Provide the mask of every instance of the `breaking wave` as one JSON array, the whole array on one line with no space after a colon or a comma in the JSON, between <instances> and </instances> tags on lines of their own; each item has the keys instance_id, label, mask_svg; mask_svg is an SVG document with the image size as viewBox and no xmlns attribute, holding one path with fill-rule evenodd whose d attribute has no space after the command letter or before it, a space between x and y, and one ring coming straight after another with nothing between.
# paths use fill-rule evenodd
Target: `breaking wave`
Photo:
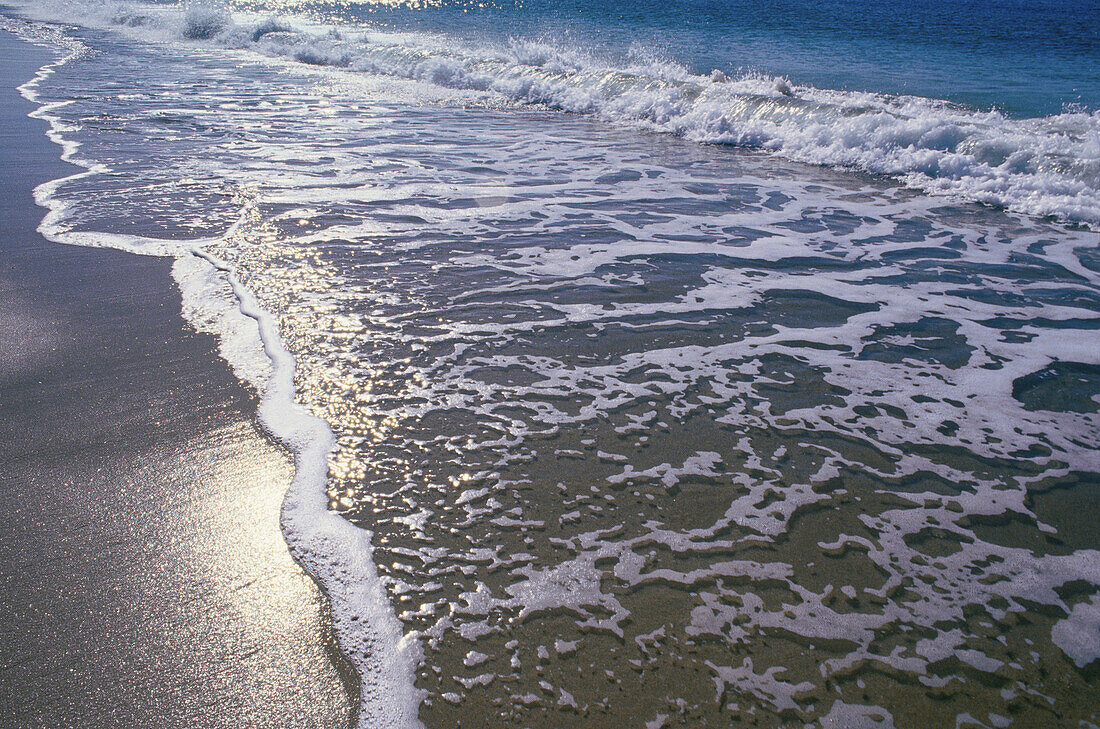
<instances>
[{"instance_id":1,"label":"breaking wave","mask_svg":"<svg viewBox=\"0 0 1100 729\"><path fill-rule=\"evenodd\" d=\"M706 76L694 74L681 65L663 60L613 61L548 43L515 40L495 45L475 45L429 34L381 32L362 25L321 26L308 20L249 16L203 6L170 9L128 5L76 7L70 3L29 8L40 19L64 22L78 12L82 25L93 21L153 39L249 51L308 64L418 81L452 89L487 93L511 102L588 115L674 134L699 142L759 148L803 163L841 166L893 177L914 188L1095 228L1100 227L1100 113L1070 109L1048 117L1014 119L996 111L980 111L950 102L920 97L819 89L790 83L789 79L752 74L732 78L719 71Z\"/></svg>"}]
</instances>

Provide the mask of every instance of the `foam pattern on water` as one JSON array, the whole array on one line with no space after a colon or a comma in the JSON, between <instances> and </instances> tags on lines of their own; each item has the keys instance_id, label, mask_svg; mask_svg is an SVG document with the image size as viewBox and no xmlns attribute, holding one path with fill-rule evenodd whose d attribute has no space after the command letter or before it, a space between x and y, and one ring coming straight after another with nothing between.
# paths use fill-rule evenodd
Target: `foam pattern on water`
<instances>
[{"instance_id":1,"label":"foam pattern on water","mask_svg":"<svg viewBox=\"0 0 1100 729\"><path fill-rule=\"evenodd\" d=\"M203 250L223 265L295 359L297 398L333 427L328 505L373 535L373 545L342 540L336 552L378 578L399 622L385 638L413 660L420 721L450 728L475 717L479 726L1092 726L1100 722L1096 684L1100 546L1092 516L1100 488L1100 360L1096 334L1100 296L1096 234L925 195L878 179L790 162L757 151L699 146L667 135L623 131L589 118L494 106L486 94L386 75L358 75L207 48L172 50L96 38L113 50L70 65L49 83L59 130L108 173L73 179L51 190L72 236L113 234L208 240ZM332 593L339 626L360 620L354 581Z\"/></svg>"},{"instance_id":2,"label":"foam pattern on water","mask_svg":"<svg viewBox=\"0 0 1100 729\"><path fill-rule=\"evenodd\" d=\"M1100 225L1100 112L1073 111L1035 119L1010 119L996 111L980 112L940 100L795 86L784 78L749 74L733 78L717 70L710 76L695 75L677 63L647 56L635 61L609 60L583 50L529 40L477 45L431 34L386 32L359 24L238 14L200 5L162 7L67 0L63 3L37 2L27 7L38 17L63 22L93 23L159 42L245 50L300 63L344 69L349 72L415 80L451 89L487 92L504 101L592 115L608 121L665 131L696 141L762 148L802 162L850 167L897 178L921 190L997 205L1039 216L1052 216L1093 226Z\"/></svg>"},{"instance_id":3,"label":"foam pattern on water","mask_svg":"<svg viewBox=\"0 0 1100 729\"><path fill-rule=\"evenodd\" d=\"M418 727L417 711L421 694L411 683L420 655L418 643L405 636L392 611L373 561L369 531L358 529L327 507L328 459L336 443L329 425L296 401L295 361L283 344L276 319L258 303L231 266L210 252L223 236L230 235L249 220L251 209L245 193L239 190L230 204L213 205L221 195L189 194L200 182L178 178L179 168L165 167L153 144L147 157L130 141L124 117L142 132L143 112L118 114L118 104L139 110L152 96L162 103L174 98L153 81L142 92L117 94L120 69L112 62L125 56L111 56L106 64L85 63L91 58L104 59L90 47L56 27L0 16L0 29L60 51L58 59L46 65L19 91L40 107L31 115L49 122L48 136L62 148L62 159L83 170L37 187L34 200L48 210L38 230L48 239L62 244L114 248L142 255L174 256L172 273L182 292L181 312L196 329L218 336L219 351L242 381L252 386L261 397L258 415L266 430L293 453L296 470L282 505L281 523L291 554L318 581L331 603L331 618L338 645L359 674L359 725L373 729ZM172 125L177 119L169 111L157 110L154 123ZM194 155L195 149L183 144L174 148L177 154ZM169 133L159 141L174 142L186 136ZM215 237L185 237L203 232L213 233ZM146 67L139 64L126 69L132 73ZM90 156L82 151L86 144L94 150Z\"/></svg>"}]
</instances>

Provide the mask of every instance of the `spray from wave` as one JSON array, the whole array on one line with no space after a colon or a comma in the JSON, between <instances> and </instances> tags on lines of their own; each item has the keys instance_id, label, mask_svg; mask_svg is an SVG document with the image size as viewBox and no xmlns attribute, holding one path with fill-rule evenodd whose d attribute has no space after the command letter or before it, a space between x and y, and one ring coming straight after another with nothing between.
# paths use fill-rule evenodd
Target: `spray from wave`
<instances>
[{"instance_id":1,"label":"spray from wave","mask_svg":"<svg viewBox=\"0 0 1100 729\"><path fill-rule=\"evenodd\" d=\"M308 64L418 81L458 90L484 92L517 103L582 114L675 134L698 142L759 148L805 163L842 166L892 177L924 191L1005 207L1010 210L1100 228L1100 112L1071 111L1043 118L1011 119L996 111L982 112L947 102L919 97L827 90L792 84L788 79L749 74L734 79L718 71L702 77L673 62L653 60L623 64L541 42L515 40L495 45L457 44L454 40L425 34L379 32L363 26L321 27L309 21L231 14L215 7L196 5L172 8L97 4L76 10L82 23L95 22L157 40L251 51ZM42 19L64 22L75 17L72 3L36 6L27 9Z\"/></svg>"}]
</instances>

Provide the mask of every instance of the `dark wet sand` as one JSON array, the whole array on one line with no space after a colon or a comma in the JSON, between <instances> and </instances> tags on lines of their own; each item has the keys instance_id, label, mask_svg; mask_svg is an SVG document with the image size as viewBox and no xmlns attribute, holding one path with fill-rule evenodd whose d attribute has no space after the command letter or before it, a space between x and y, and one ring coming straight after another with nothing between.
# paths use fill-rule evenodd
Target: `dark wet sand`
<instances>
[{"instance_id":1,"label":"dark wet sand","mask_svg":"<svg viewBox=\"0 0 1100 729\"><path fill-rule=\"evenodd\" d=\"M33 107L13 90L49 58L48 53L0 31L0 644L0 727L338 727L350 724L354 705L346 676L335 669L318 589L290 559L278 528L278 509L292 470L289 458L260 432L254 417L256 402L216 355L214 338L194 332L181 318L179 293L170 275L170 260L50 244L34 231L45 212L32 203L33 186L74 171L58 160L59 148L44 137L46 124L25 116Z\"/></svg>"}]
</instances>

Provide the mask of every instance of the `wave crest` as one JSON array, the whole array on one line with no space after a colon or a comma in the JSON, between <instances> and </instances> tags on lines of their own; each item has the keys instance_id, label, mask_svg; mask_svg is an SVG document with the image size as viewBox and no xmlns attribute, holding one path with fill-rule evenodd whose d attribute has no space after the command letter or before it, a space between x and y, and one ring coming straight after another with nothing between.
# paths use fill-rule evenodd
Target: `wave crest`
<instances>
[{"instance_id":1,"label":"wave crest","mask_svg":"<svg viewBox=\"0 0 1100 729\"><path fill-rule=\"evenodd\" d=\"M79 13L82 23L97 17L104 25L152 33L160 39L247 50L309 64L418 81L452 89L490 93L518 103L583 114L671 133L699 142L754 147L807 163L842 166L889 176L923 190L1100 228L1100 112L1071 111L1043 118L1012 119L996 111L983 112L936 99L821 89L794 84L785 78L748 74L733 79L720 72L697 76L678 64L663 61L615 62L546 43L514 40L496 45L457 44L453 39L414 33L382 33L359 25L323 32L303 22L272 18L231 17L221 10L199 5L171 13L122 6ZM52 21L73 16L72 4L54 7Z\"/></svg>"}]
</instances>

